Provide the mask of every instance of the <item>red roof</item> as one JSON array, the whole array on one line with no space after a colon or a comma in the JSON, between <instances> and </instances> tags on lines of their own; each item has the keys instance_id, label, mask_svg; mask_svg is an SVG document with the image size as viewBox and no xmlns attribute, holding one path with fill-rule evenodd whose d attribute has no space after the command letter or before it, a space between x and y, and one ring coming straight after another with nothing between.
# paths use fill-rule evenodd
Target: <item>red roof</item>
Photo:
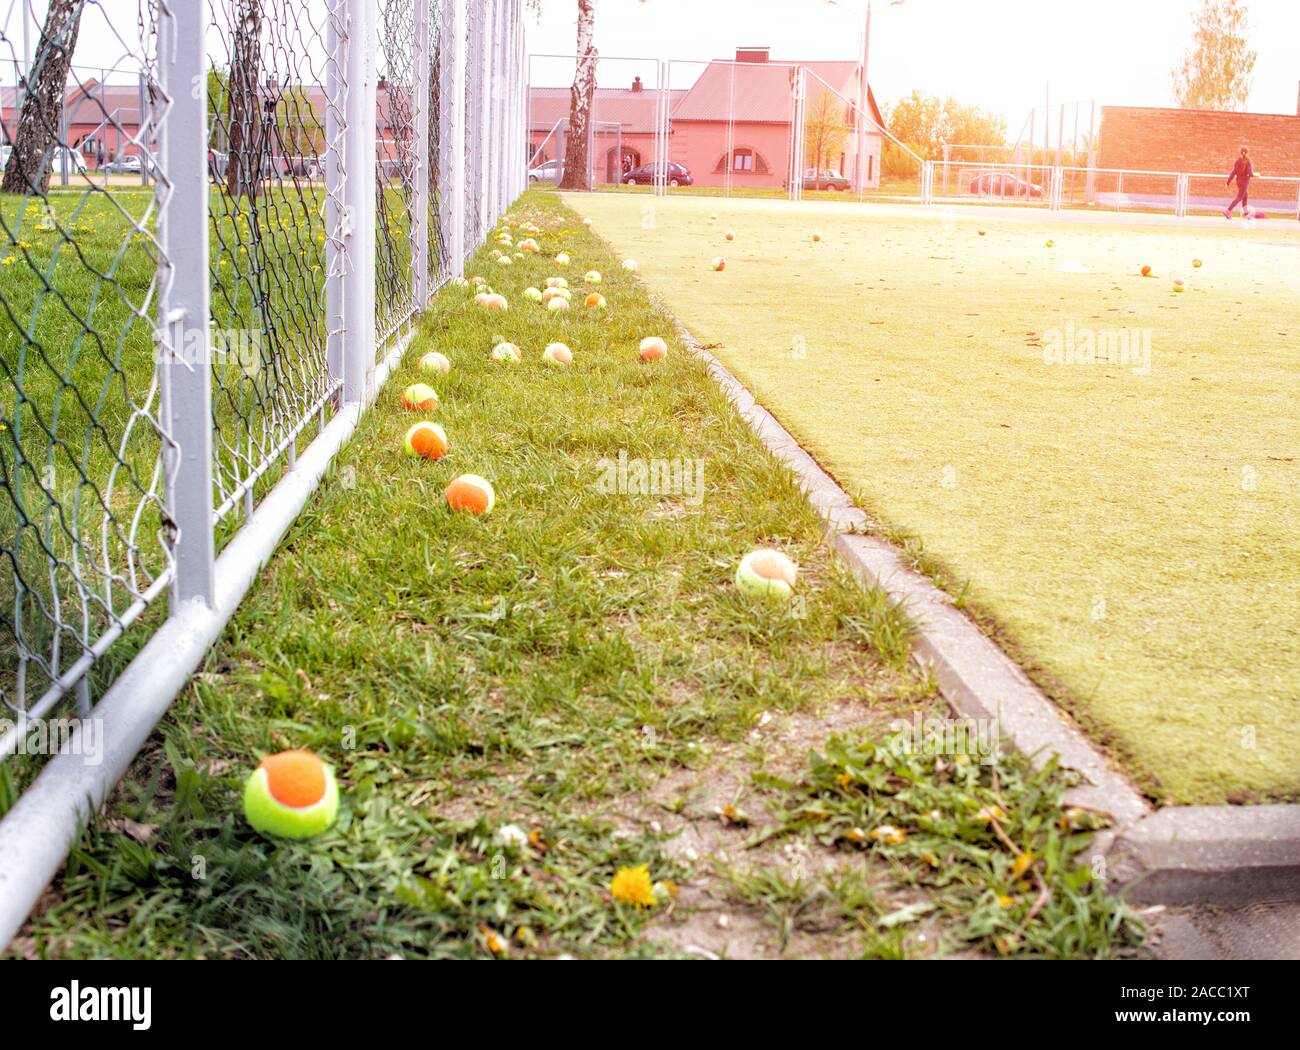
<instances>
[{"instance_id":1,"label":"red roof","mask_svg":"<svg viewBox=\"0 0 1300 1050\"><path fill-rule=\"evenodd\" d=\"M597 122L618 123L624 133L653 133L659 91L652 89L634 91L628 88L596 88L593 102L592 119ZM570 112L571 91L570 87L535 87L530 90L528 121L532 130L550 130L558 122L566 122ZM671 91L671 101L675 103L688 94L685 90Z\"/></svg>"},{"instance_id":2,"label":"red roof","mask_svg":"<svg viewBox=\"0 0 1300 1050\"><path fill-rule=\"evenodd\" d=\"M672 121L726 121L731 117L740 122L789 124L792 119L791 79L801 65L809 71L808 90L810 97L826 89L817 78L851 102L856 102L859 64L851 61L805 62L736 62L715 60L711 62L682 100L671 111ZM883 126L883 122L873 94L868 90L868 102L871 116Z\"/></svg>"}]
</instances>

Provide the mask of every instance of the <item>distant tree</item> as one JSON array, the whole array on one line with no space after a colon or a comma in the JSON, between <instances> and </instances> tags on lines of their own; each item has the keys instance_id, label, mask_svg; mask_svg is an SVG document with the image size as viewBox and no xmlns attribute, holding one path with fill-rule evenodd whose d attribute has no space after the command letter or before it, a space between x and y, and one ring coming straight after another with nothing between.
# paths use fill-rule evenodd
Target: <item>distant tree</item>
<instances>
[{"instance_id":1,"label":"distant tree","mask_svg":"<svg viewBox=\"0 0 1300 1050\"><path fill-rule=\"evenodd\" d=\"M594 17L596 0L578 0L577 63L572 88L563 173L560 188L586 190L591 188L588 142L592 102L594 96L598 53L594 45Z\"/></svg>"},{"instance_id":2,"label":"distant tree","mask_svg":"<svg viewBox=\"0 0 1300 1050\"><path fill-rule=\"evenodd\" d=\"M1172 73L1174 95L1179 108L1234 110L1244 110L1249 96L1252 76L1257 54L1247 48L1248 13L1242 0L1203 0L1201 9L1193 16L1193 39L1188 51Z\"/></svg>"},{"instance_id":3,"label":"distant tree","mask_svg":"<svg viewBox=\"0 0 1300 1050\"><path fill-rule=\"evenodd\" d=\"M844 150L848 135L847 117L845 104L832 92L823 90L807 103L805 109L805 165L816 170L817 188L821 188L821 173L823 169L831 167L831 160L837 158Z\"/></svg>"},{"instance_id":4,"label":"distant tree","mask_svg":"<svg viewBox=\"0 0 1300 1050\"><path fill-rule=\"evenodd\" d=\"M28 80L11 153L6 166L0 191L13 194L46 193L54 164L46 162L47 153L51 155L57 131L60 126L71 59L76 44L84 0L50 0L32 68L26 72Z\"/></svg>"},{"instance_id":5,"label":"distant tree","mask_svg":"<svg viewBox=\"0 0 1300 1050\"><path fill-rule=\"evenodd\" d=\"M941 156L944 143L957 143L969 145L1006 145L1006 128L1004 119L977 107L962 105L951 97L941 100L914 89L911 94L898 102L889 110L886 122L890 132L929 159Z\"/></svg>"}]
</instances>

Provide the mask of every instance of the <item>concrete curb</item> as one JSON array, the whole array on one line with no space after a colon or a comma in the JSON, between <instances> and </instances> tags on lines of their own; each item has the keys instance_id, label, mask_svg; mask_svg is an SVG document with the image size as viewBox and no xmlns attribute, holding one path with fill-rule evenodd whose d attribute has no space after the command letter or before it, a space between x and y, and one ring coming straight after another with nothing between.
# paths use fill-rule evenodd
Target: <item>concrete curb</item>
<instances>
[{"instance_id":1,"label":"concrete curb","mask_svg":"<svg viewBox=\"0 0 1300 1050\"><path fill-rule=\"evenodd\" d=\"M979 719L997 719L1002 738L1040 762L1055 752L1063 766L1081 773L1083 781L1065 796L1072 803L1107 814L1116 827L1097 836L1096 845L1106 857L1110 884L1134 902L1175 905L1212 904L1229 907L1271 901L1300 901L1300 805L1167 807L1156 811L1112 764L1027 677L1023 671L927 578L907 565L898 550L883 540L850 531L871 521L866 514L713 354L702 348L680 321L673 319L682 341L700 359L769 451L791 469L826 526L827 543L862 581L905 603L917 625L912 653L920 665L932 670L947 702L959 715ZM662 301L655 304L672 316Z\"/></svg>"}]
</instances>

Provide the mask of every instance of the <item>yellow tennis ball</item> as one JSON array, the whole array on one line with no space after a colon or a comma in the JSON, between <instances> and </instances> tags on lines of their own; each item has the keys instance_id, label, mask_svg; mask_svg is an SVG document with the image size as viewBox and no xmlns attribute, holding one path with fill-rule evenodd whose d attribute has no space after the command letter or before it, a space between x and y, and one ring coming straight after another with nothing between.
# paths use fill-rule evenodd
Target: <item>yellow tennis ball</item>
<instances>
[{"instance_id":1,"label":"yellow tennis ball","mask_svg":"<svg viewBox=\"0 0 1300 1050\"><path fill-rule=\"evenodd\" d=\"M439 459L448 452L449 444L446 433L442 426L428 421L423 421L413 425L406 433L404 440L404 447L407 455L418 456L429 459Z\"/></svg>"},{"instance_id":2,"label":"yellow tennis ball","mask_svg":"<svg viewBox=\"0 0 1300 1050\"><path fill-rule=\"evenodd\" d=\"M539 302L543 302L543 294L541 290L535 287L529 286L523 293L525 298L531 301Z\"/></svg>"},{"instance_id":3,"label":"yellow tennis ball","mask_svg":"<svg viewBox=\"0 0 1300 1050\"><path fill-rule=\"evenodd\" d=\"M267 756L246 780L243 799L245 817L253 828L260 832L292 839L306 839L327 830L336 820L339 806L339 792L332 768L309 750L290 750Z\"/></svg>"},{"instance_id":4,"label":"yellow tennis ball","mask_svg":"<svg viewBox=\"0 0 1300 1050\"><path fill-rule=\"evenodd\" d=\"M521 359L521 353L515 344L507 342L502 342L493 347L491 354L492 359L498 363L505 364L511 364L518 363Z\"/></svg>"},{"instance_id":5,"label":"yellow tennis ball","mask_svg":"<svg viewBox=\"0 0 1300 1050\"><path fill-rule=\"evenodd\" d=\"M418 363L419 369L445 374L449 373L451 366L450 360L443 354L439 352L428 352L421 357Z\"/></svg>"},{"instance_id":6,"label":"yellow tennis ball","mask_svg":"<svg viewBox=\"0 0 1300 1050\"><path fill-rule=\"evenodd\" d=\"M449 507L454 511L464 510L476 515L489 513L495 504L495 495L492 485L485 479L475 474L464 474L455 479L445 488L444 497Z\"/></svg>"},{"instance_id":7,"label":"yellow tennis ball","mask_svg":"<svg viewBox=\"0 0 1300 1050\"><path fill-rule=\"evenodd\" d=\"M568 300L562 297L557 296L549 300L546 305L549 311L556 312L567 310L570 305Z\"/></svg>"},{"instance_id":8,"label":"yellow tennis ball","mask_svg":"<svg viewBox=\"0 0 1300 1050\"><path fill-rule=\"evenodd\" d=\"M438 396L431 386L421 383L409 385L402 393L401 400L403 407L409 410L426 412L435 410L438 405Z\"/></svg>"},{"instance_id":9,"label":"yellow tennis ball","mask_svg":"<svg viewBox=\"0 0 1300 1050\"><path fill-rule=\"evenodd\" d=\"M668 350L665 340L659 337L651 336L642 339L639 346L640 358L644 361L656 361L666 357Z\"/></svg>"},{"instance_id":10,"label":"yellow tennis ball","mask_svg":"<svg viewBox=\"0 0 1300 1050\"><path fill-rule=\"evenodd\" d=\"M544 350L542 356L545 363L552 366L567 366L572 363L573 357L571 350L564 344L559 342L555 342L548 345Z\"/></svg>"},{"instance_id":11,"label":"yellow tennis ball","mask_svg":"<svg viewBox=\"0 0 1300 1050\"><path fill-rule=\"evenodd\" d=\"M584 281L588 284L599 284L602 280L602 276L599 271L591 270L584 275Z\"/></svg>"},{"instance_id":12,"label":"yellow tennis ball","mask_svg":"<svg viewBox=\"0 0 1300 1050\"><path fill-rule=\"evenodd\" d=\"M796 583L797 565L780 551L765 548L752 551L743 558L737 570L735 580L736 586L746 595L784 600L792 595Z\"/></svg>"}]
</instances>

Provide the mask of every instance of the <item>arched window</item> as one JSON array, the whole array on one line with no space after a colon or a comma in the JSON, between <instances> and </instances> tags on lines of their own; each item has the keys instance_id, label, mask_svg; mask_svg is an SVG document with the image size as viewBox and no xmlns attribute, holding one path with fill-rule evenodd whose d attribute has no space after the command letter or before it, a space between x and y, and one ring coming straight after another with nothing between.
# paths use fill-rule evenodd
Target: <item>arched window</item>
<instances>
[{"instance_id":1,"label":"arched window","mask_svg":"<svg viewBox=\"0 0 1300 1050\"><path fill-rule=\"evenodd\" d=\"M767 163L760 153L749 147L735 147L730 155L732 174L768 174L770 169ZM728 154L724 153L719 159L714 169L714 174L721 174L726 172L728 167Z\"/></svg>"}]
</instances>

